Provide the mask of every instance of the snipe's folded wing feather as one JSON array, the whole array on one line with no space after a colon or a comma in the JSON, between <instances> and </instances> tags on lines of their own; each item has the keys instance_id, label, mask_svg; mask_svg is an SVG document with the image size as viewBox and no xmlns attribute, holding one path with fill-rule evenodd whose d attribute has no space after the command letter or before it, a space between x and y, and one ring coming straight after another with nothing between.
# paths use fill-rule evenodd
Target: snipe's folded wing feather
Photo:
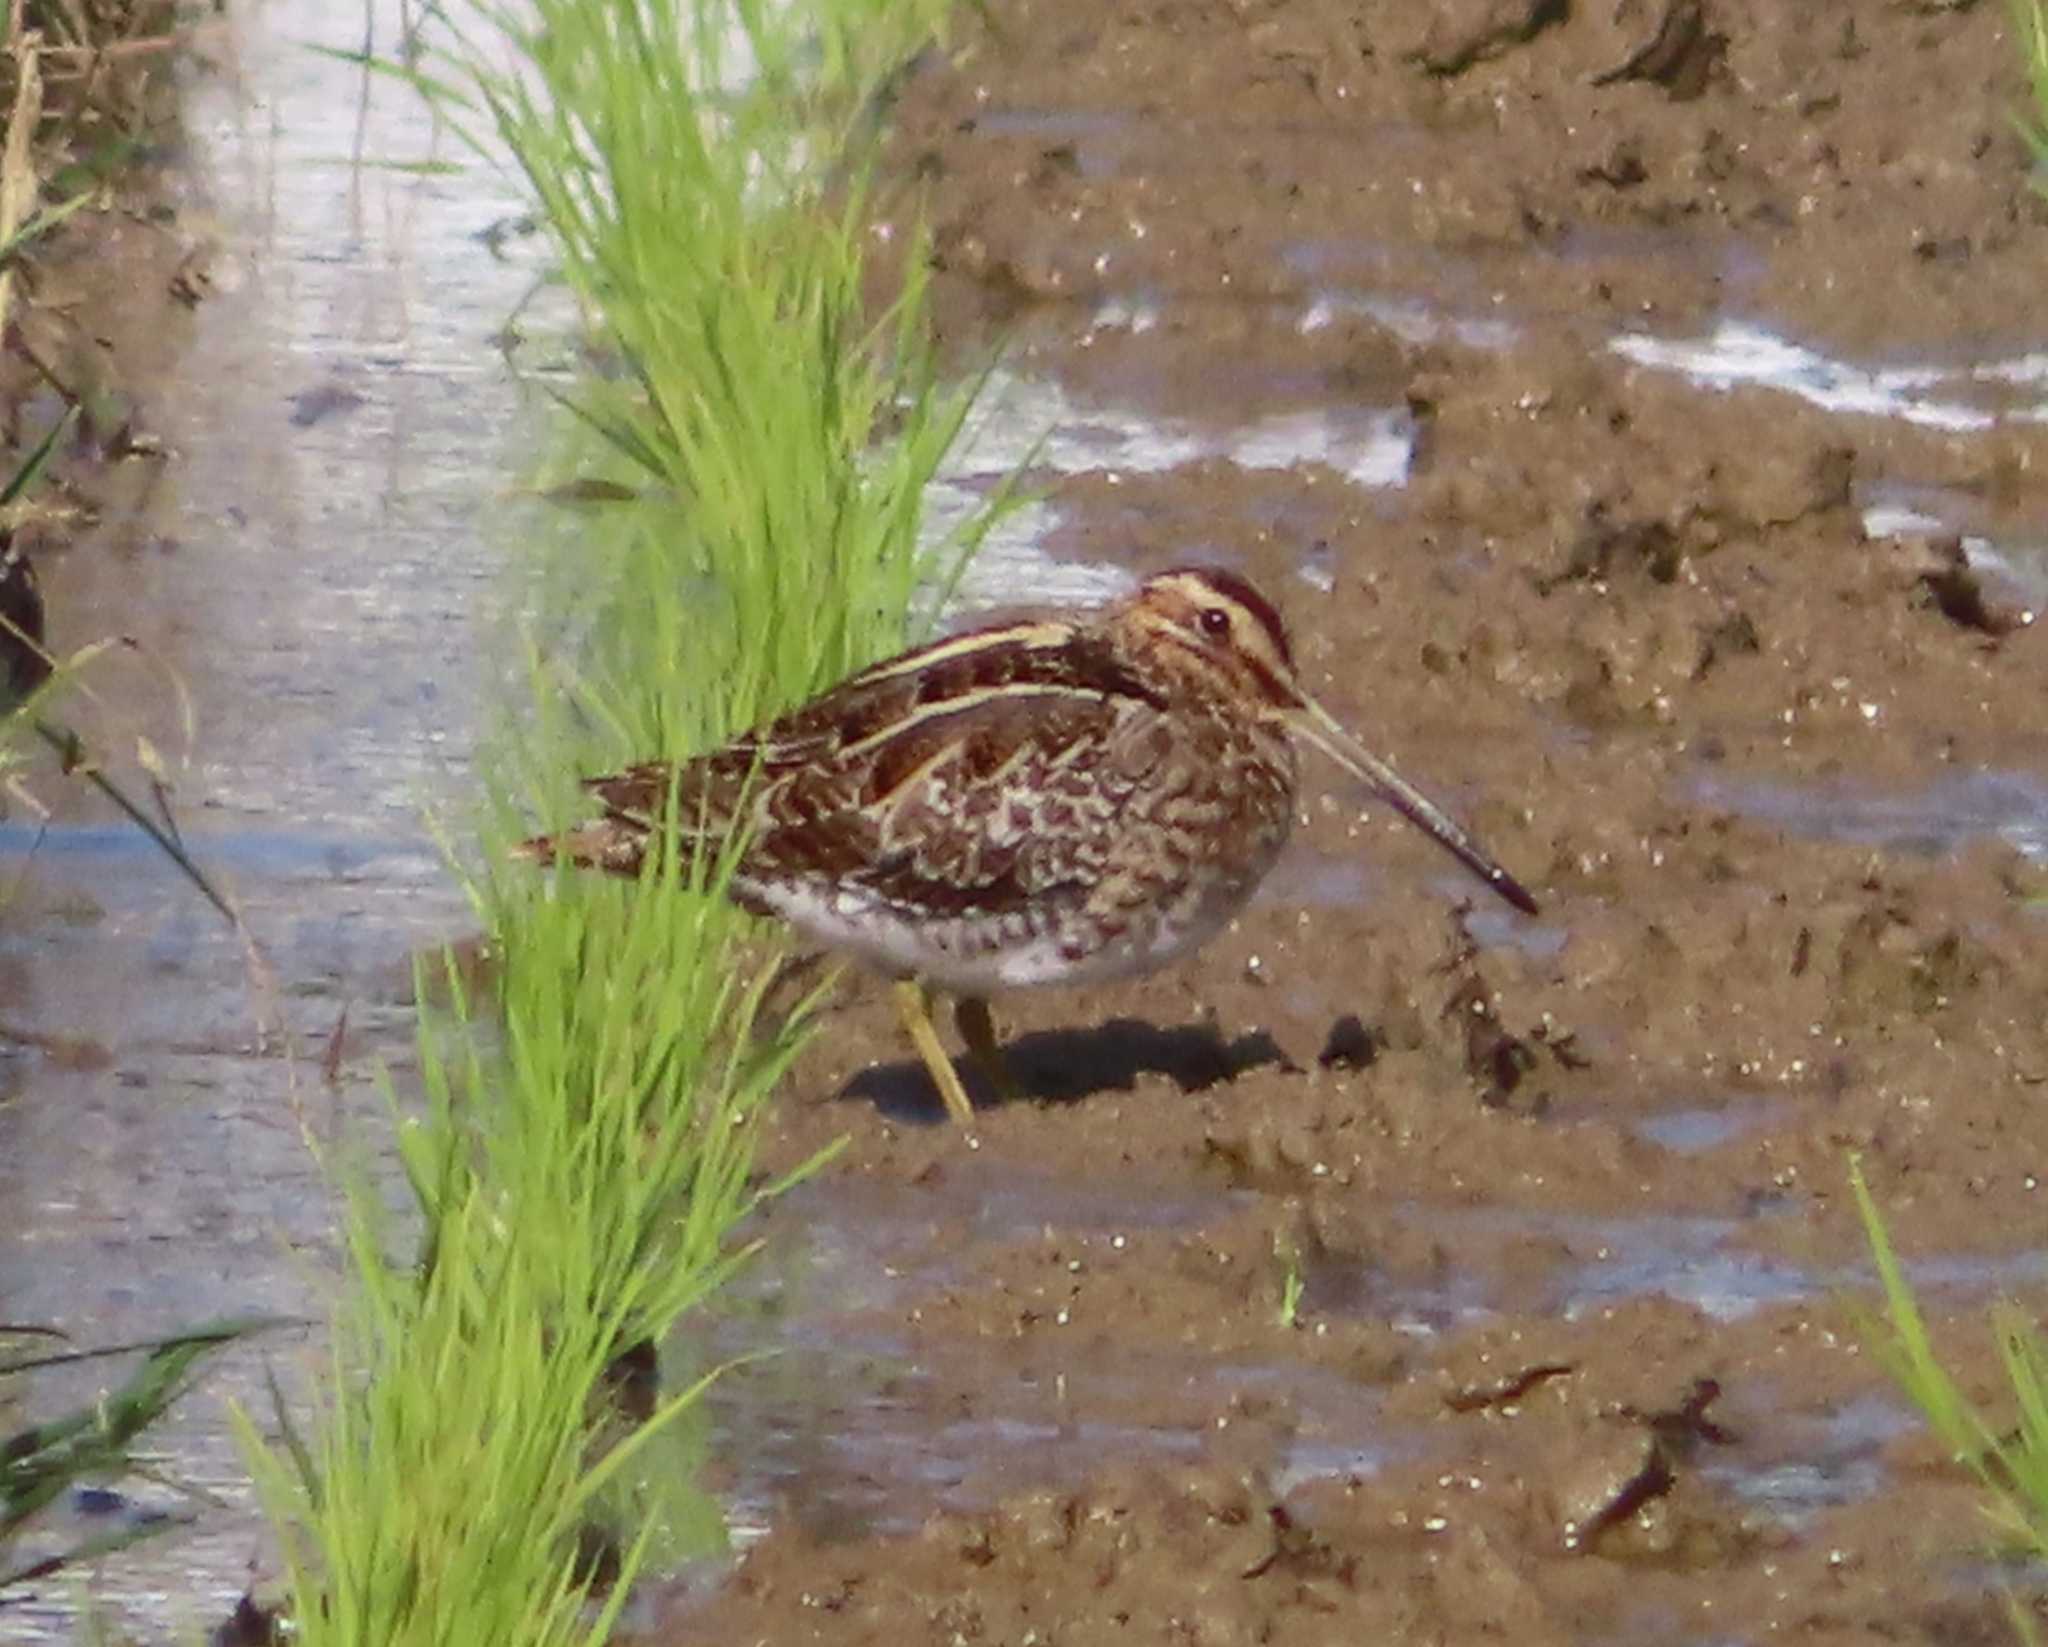
<instances>
[{"instance_id":1,"label":"snipe's folded wing feather","mask_svg":"<svg viewBox=\"0 0 2048 1647\"><path fill-rule=\"evenodd\" d=\"M1138 700L1074 692L993 694L951 704L945 711L907 719L880 742L864 750L845 749L833 763L795 772L768 797L765 822L741 869L744 876L828 882L869 893L906 913L941 917L1007 914L1093 885L1116 829L1118 812L1142 772L1115 753L1131 743L1132 721L1153 719L1153 711Z\"/></svg>"},{"instance_id":2,"label":"snipe's folded wing feather","mask_svg":"<svg viewBox=\"0 0 2048 1647\"><path fill-rule=\"evenodd\" d=\"M610 818L652 828L663 818L672 768L668 762L646 762L620 771L583 780L583 788L597 800Z\"/></svg>"},{"instance_id":3,"label":"snipe's folded wing feather","mask_svg":"<svg viewBox=\"0 0 2048 1647\"><path fill-rule=\"evenodd\" d=\"M1002 913L1093 884L1125 799L1159 757L1163 705L1104 649L1067 624L1020 624L952 638L873 667L794 712L680 768L652 762L587 785L612 818L652 831L662 825L673 780L678 831L691 843L724 838L743 807L753 836L738 872L741 885L820 883L865 891L903 910L940 916Z\"/></svg>"},{"instance_id":4,"label":"snipe's folded wing feather","mask_svg":"<svg viewBox=\"0 0 2048 1647\"><path fill-rule=\"evenodd\" d=\"M1099 871L1124 800L1159 757L1153 734L1163 707L1107 653L1066 625L1023 625L954 639L866 673L835 693L838 740L830 758L795 760L780 768L761 792L756 838L741 871L745 878L822 881L862 891L907 912L937 916L1001 914L1090 886ZM770 732L768 740L815 731L822 702Z\"/></svg>"}]
</instances>

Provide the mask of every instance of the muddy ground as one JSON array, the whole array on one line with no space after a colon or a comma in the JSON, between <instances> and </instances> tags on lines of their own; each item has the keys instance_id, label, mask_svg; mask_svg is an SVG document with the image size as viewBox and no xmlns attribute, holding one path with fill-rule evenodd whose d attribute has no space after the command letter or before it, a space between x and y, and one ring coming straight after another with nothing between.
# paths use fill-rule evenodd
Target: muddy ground
<instances>
[{"instance_id":1,"label":"muddy ground","mask_svg":"<svg viewBox=\"0 0 2048 1647\"><path fill-rule=\"evenodd\" d=\"M967 360L1005 337L1011 366L1201 426L1335 404L1392 408L1415 440L1409 485L1365 493L1329 469L1253 470L1222 461L1052 481L1060 553L1148 570L1190 559L1236 564L1279 598L1324 701L1468 818L1543 899L1541 918L1515 919L1317 768L1292 853L1257 906L1192 964L1131 986L1002 1001L1030 1102L987 1107L972 1139L947 1131L876 990L852 990L774 1118L771 1165L849 1133L846 1155L767 1222L799 1250L825 1228L853 1257L809 1304L837 1343L881 1346L783 1429L808 1435L736 1572L674 1623L671 1639L737 1642L1973 1642L2011 1639L1972 1488L1908 1418L1846 1303L1868 1274L1845 1168L1858 1151L1970 1390L1998 1388L1984 1307L2001 1290L2038 1300L2048 1236L2048 1053L2041 870L1982 819L2015 789L2038 819L2048 758L2042 642L2024 593L1957 571L1946 543L1867 537L1863 510L1893 492L1938 497L1991 537L2040 535L2044 433L2014 384L1965 383L1988 426L1962 431L1828 411L1774 388L1714 393L1611 351L1617 335L1698 336L1734 316L1847 360L1967 365L2039 342L2048 217L2009 117L2024 95L2003 6L1862 0L1462 0L1442 6L1017 0L988 7L901 86L896 171L923 189L949 343ZM960 1438L921 1473L859 1439L885 1422ZM770 1443L734 1392L729 1470Z\"/></svg>"}]
</instances>

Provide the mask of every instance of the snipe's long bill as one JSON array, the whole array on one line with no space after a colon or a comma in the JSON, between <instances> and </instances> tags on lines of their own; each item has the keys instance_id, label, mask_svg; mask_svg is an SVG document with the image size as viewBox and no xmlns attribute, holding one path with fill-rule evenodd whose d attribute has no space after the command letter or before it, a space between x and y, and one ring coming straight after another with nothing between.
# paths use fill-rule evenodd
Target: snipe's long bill
<instances>
[{"instance_id":1,"label":"snipe's long bill","mask_svg":"<svg viewBox=\"0 0 2048 1647\"><path fill-rule=\"evenodd\" d=\"M745 908L780 917L806 939L894 977L905 1025L956 1121L972 1119L968 1096L929 1019L928 985L955 995L962 1035L998 1090L1008 1090L985 1000L996 989L1106 981L1159 969L1200 946L1240 910L1278 857L1297 811L1297 739L1325 752L1518 910L1535 913L1535 899L1449 815L1358 742L1302 687L1279 614L1249 583L1228 571L1181 569L1150 578L1131 597L1084 616L1001 625L954 636L875 665L765 727L678 767L657 762L586 782L603 813L587 826L526 842L524 855L636 876L661 842L664 818L678 819L682 853L714 852L742 826L749 840L730 887Z\"/></svg>"}]
</instances>

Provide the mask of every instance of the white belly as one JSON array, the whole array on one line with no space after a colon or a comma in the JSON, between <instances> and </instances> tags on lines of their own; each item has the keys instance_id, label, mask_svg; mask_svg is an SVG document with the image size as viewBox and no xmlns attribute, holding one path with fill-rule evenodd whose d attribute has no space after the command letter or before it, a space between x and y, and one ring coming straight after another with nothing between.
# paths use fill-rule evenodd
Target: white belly
<instances>
[{"instance_id":1,"label":"white belly","mask_svg":"<svg viewBox=\"0 0 2048 1647\"><path fill-rule=\"evenodd\" d=\"M748 898L765 906L810 941L891 977L917 976L952 994L981 995L1014 988L1102 983L1160 969L1206 943L1244 905L1252 885L1201 900L1176 900L1131 922L1121 937L1098 945L1062 941L1064 923L1022 915L913 918L861 889L784 884L747 886Z\"/></svg>"}]
</instances>

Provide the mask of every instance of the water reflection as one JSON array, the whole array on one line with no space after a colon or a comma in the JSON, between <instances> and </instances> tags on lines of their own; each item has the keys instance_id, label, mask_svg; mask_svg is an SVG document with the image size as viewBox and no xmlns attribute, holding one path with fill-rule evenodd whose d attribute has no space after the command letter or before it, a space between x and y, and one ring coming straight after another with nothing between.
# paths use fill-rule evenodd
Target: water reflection
<instances>
[{"instance_id":1,"label":"water reflection","mask_svg":"<svg viewBox=\"0 0 2048 1647\"><path fill-rule=\"evenodd\" d=\"M1630 334L1611 339L1609 349L1638 365L1678 372L1701 386L1721 390L1755 386L1792 394L1827 412L1881 417L1948 433L1982 432L2006 421L2033 423L2048 421L2048 402L2039 397L2048 377L2039 354L1948 366L1936 364L1866 365L1837 359L1749 322L1725 319L1704 337L1682 339Z\"/></svg>"},{"instance_id":2,"label":"water reflection","mask_svg":"<svg viewBox=\"0 0 2048 1647\"><path fill-rule=\"evenodd\" d=\"M77 707L119 757L140 731L173 761L179 823L196 857L238 897L266 947L270 975L140 840L72 786L42 785L61 810L47 833L17 821L0 834L0 873L17 891L0 944L0 1020L35 1038L7 1059L20 1087L0 1111L0 1296L8 1319L57 1324L81 1344L132 1340L228 1312L319 1313L334 1263L331 1203L306 1145L381 1114L375 1065L406 1055L405 963L413 948L462 929L463 904L425 835L423 808L461 802L478 702L478 617L498 569L486 507L517 401L487 341L529 278L497 266L475 235L511 205L493 177L409 175L380 163L428 158L439 140L417 97L305 48L362 46L363 10L282 0L236 17L234 72L195 84L185 115L202 166L171 181L181 226L219 212L215 278L174 379L135 387L176 458L139 521L117 518L46 567L54 638L62 648L117 633L138 642L91 677L105 708ZM97 1609L118 1629L153 1639L202 1640L258 1570L275 1571L222 1403L266 1412L265 1360L293 1384L310 1347L278 1337L228 1356L150 1441L166 1477L204 1490L189 1527L110 1560L92 1584ZM0 1611L0 1641L75 1640L80 1590L67 1576ZM125 1370L91 1367L35 1380L25 1417L64 1411ZM396 41L400 6L373 7L378 40ZM331 1082L320 1055L347 1013ZM95 1044L103 1061L56 1057L63 1044ZM191 694L189 766L184 723L172 682ZM160 1494L134 1489L143 1513L164 1509Z\"/></svg>"},{"instance_id":3,"label":"water reflection","mask_svg":"<svg viewBox=\"0 0 2048 1647\"><path fill-rule=\"evenodd\" d=\"M2032 772L1946 771L1914 792L1883 791L1851 779L1796 784L1706 774L1695 781L1694 792L1703 804L1743 814L1799 835L1873 845L1893 851L1933 854L1951 852L1974 839L1991 837L2038 861L2048 857L2048 780Z\"/></svg>"}]
</instances>

